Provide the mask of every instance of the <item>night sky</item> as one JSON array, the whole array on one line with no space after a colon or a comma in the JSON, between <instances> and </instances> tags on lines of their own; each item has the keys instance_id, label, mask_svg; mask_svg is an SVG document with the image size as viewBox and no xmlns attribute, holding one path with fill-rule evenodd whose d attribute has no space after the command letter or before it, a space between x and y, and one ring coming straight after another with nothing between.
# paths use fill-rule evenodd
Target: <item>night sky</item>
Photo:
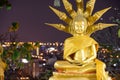
<instances>
[{"instance_id":1,"label":"night sky","mask_svg":"<svg viewBox=\"0 0 120 80\"><path fill-rule=\"evenodd\" d=\"M60 23L63 21L60 21L58 17L50 10L48 6L50 5L54 7L54 2L54 0L9 0L12 5L12 9L10 10L9 11L4 8L0 10L0 34L6 32L9 26L11 26L12 21L13 22L17 22L20 23L20 29L18 31L18 40L21 41L33 41L50 42L56 42L54 41L62 42L68 37L72 36L68 34L61 31L59 31L50 26L45 25L44 23L48 22L49 23ZM94 12L111 6L112 8L112 9L108 11L104 16L103 14L103 21L109 22L108 19L108 18L112 16L116 16L116 13L115 8L120 9L120 0L96 0L95 9L94 7ZM61 1L61 7L55 7L56 8L62 11L66 11L65 10L63 7L62 0ZM77 6L73 3L75 3L75 0L68 0L74 5L72 6Z\"/></svg>"}]
</instances>

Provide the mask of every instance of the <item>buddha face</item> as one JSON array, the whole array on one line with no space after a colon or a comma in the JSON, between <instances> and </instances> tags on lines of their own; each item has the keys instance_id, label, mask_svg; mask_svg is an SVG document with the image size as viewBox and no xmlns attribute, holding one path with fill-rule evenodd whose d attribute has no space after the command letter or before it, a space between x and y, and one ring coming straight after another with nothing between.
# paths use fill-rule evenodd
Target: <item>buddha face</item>
<instances>
[{"instance_id":1,"label":"buddha face","mask_svg":"<svg viewBox=\"0 0 120 80\"><path fill-rule=\"evenodd\" d=\"M87 25L87 21L83 16L79 15L75 17L71 25L73 26L71 26L75 34L82 34L86 31Z\"/></svg>"}]
</instances>

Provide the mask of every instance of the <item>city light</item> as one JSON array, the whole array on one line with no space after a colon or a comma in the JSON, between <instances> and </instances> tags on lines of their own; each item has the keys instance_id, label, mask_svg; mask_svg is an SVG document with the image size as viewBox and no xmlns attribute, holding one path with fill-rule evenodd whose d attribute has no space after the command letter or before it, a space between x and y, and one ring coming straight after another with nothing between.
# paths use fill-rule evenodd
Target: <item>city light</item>
<instances>
[{"instance_id":1,"label":"city light","mask_svg":"<svg viewBox=\"0 0 120 80\"><path fill-rule=\"evenodd\" d=\"M24 63L28 63L28 60L26 59L22 59L23 64Z\"/></svg>"}]
</instances>

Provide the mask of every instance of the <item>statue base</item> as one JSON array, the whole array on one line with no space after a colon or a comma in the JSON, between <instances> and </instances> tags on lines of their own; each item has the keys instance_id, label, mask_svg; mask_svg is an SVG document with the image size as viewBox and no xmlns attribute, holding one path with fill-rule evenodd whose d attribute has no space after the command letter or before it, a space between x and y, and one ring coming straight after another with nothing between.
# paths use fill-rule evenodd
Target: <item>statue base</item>
<instances>
[{"instance_id":1,"label":"statue base","mask_svg":"<svg viewBox=\"0 0 120 80\"><path fill-rule=\"evenodd\" d=\"M49 80L96 80L96 73L90 73L84 74L70 73L65 73L53 72L53 76L52 77L51 76Z\"/></svg>"}]
</instances>

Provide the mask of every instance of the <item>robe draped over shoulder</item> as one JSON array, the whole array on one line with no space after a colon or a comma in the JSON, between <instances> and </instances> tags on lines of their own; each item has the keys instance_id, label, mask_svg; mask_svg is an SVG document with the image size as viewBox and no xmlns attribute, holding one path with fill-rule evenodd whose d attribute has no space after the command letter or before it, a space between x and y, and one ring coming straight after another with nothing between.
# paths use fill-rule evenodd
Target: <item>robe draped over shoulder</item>
<instances>
[{"instance_id":1,"label":"robe draped over shoulder","mask_svg":"<svg viewBox=\"0 0 120 80\"><path fill-rule=\"evenodd\" d=\"M66 59L66 57L70 56L72 54L81 49L83 49L87 47L89 47L93 45L96 45L96 50L98 50L98 43L92 38L88 36L76 36L68 38L67 38L64 43L64 53L63 58Z\"/></svg>"}]
</instances>

